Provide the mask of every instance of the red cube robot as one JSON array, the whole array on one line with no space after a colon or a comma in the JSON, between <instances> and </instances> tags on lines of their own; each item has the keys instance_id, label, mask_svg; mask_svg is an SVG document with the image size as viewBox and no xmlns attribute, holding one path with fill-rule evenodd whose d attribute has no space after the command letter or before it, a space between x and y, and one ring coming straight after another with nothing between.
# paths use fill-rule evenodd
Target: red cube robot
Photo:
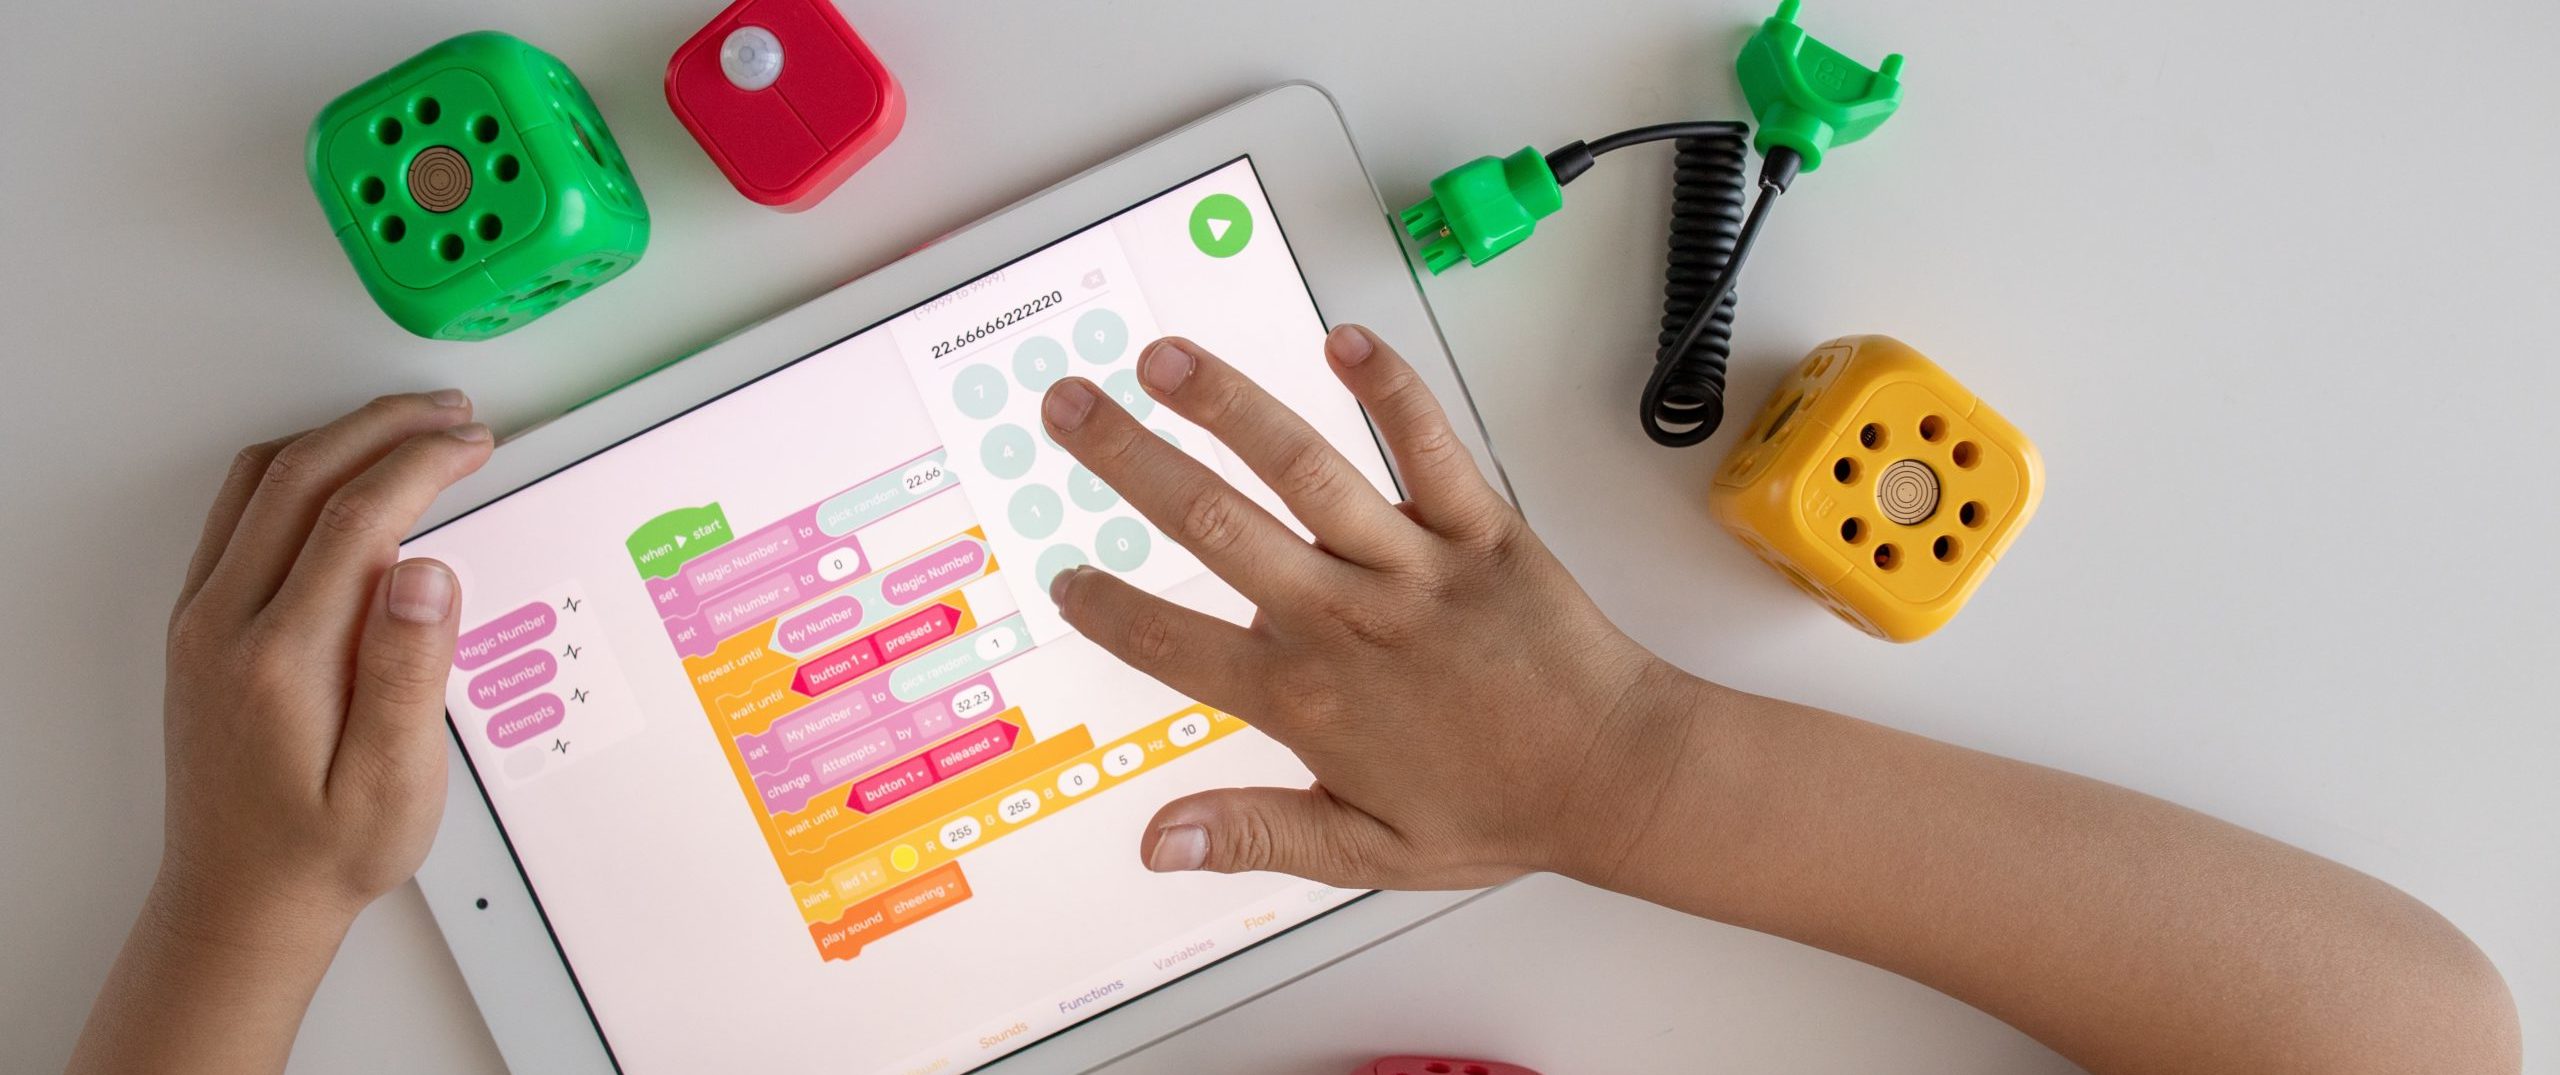
<instances>
[{"instance_id":1,"label":"red cube robot","mask_svg":"<svg viewBox=\"0 0 2560 1075\"><path fill-rule=\"evenodd\" d=\"M736 188L754 202L787 212L803 211L824 198L897 136L905 116L905 98L899 84L828 0L738 0L685 42L669 61L664 82L670 108Z\"/></svg>"},{"instance_id":2,"label":"red cube robot","mask_svg":"<svg viewBox=\"0 0 2560 1075\"><path fill-rule=\"evenodd\" d=\"M1525 1067L1501 1062L1458 1058L1415 1055L1403 1055L1381 1058L1357 1069L1350 1075L1539 1075L1534 1071Z\"/></svg>"}]
</instances>

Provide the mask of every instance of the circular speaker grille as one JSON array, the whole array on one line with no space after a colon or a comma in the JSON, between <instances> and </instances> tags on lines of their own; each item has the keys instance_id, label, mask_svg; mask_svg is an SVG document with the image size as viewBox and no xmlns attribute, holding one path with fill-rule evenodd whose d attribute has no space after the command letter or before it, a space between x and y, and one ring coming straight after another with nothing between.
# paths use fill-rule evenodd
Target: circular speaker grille
<instances>
[{"instance_id":1,"label":"circular speaker grille","mask_svg":"<svg viewBox=\"0 0 2560 1075\"><path fill-rule=\"evenodd\" d=\"M1941 493L1940 479L1926 464L1914 459L1905 459L1889 465L1878 478L1876 497L1880 510L1887 518L1901 525L1915 525L1931 517L1937 508Z\"/></svg>"},{"instance_id":2,"label":"circular speaker grille","mask_svg":"<svg viewBox=\"0 0 2560 1075\"><path fill-rule=\"evenodd\" d=\"M461 204L469 195L473 183L470 165L459 152L447 146L434 146L421 151L412 161L406 175L407 188L413 200L424 209L436 213L448 212Z\"/></svg>"}]
</instances>

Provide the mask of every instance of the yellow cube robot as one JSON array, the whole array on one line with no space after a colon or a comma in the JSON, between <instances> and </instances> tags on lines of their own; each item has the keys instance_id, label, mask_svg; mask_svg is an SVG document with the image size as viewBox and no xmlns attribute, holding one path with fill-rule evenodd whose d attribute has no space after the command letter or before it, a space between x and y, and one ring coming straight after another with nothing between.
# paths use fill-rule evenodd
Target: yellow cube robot
<instances>
[{"instance_id":1,"label":"yellow cube robot","mask_svg":"<svg viewBox=\"0 0 2560 1075\"><path fill-rule=\"evenodd\" d=\"M1774 393L1716 473L1708 504L1718 522L1801 589L1851 624L1879 638L1905 643L1929 635L1954 616L2030 518L2041 495L2043 479L2039 454L2024 435L1920 352L1889 336L1846 336L1818 346Z\"/></svg>"}]
</instances>

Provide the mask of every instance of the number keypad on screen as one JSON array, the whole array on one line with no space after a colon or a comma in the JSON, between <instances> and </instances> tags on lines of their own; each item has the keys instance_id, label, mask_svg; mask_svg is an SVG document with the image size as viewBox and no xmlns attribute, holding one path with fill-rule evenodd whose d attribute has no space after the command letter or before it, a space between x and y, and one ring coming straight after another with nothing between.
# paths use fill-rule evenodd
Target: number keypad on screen
<instances>
[{"instance_id":1,"label":"number keypad on screen","mask_svg":"<svg viewBox=\"0 0 2560 1075\"><path fill-rule=\"evenodd\" d=\"M1143 571L1157 545L1156 534L1112 488L1066 454L1039 423L1039 402L1049 387L1071 373L1092 379L1142 423L1152 415L1156 403L1138 387L1127 316L1097 302L1042 322L1029 334L1009 342L1009 374L985 356L971 361L952 379L953 405L957 413L977 423L979 474L1005 483L1001 529L1041 545L1031 571L1042 589L1056 573L1075 566L1098 564L1123 575ZM1073 334L1072 343L1051 335L1063 329Z\"/></svg>"},{"instance_id":2,"label":"number keypad on screen","mask_svg":"<svg viewBox=\"0 0 2560 1075\"><path fill-rule=\"evenodd\" d=\"M1068 375L1086 377L1150 430L1220 471L1213 440L1146 395L1136 375L1137 352L1163 331L1132 279L1116 238L1100 230L1082 234L1008 268L1002 281L980 288L960 306L936 310L902 345L971 502L1038 643L1068 632L1045 593L1057 573L1078 566L1099 566L1147 590L1161 590L1200 573L1199 562L1148 524L1123 496L1059 448L1040 420L1045 391ZM954 342L947 328L987 324L991 311L1032 311ZM1036 293L1045 299L1025 306L1017 300Z\"/></svg>"}]
</instances>

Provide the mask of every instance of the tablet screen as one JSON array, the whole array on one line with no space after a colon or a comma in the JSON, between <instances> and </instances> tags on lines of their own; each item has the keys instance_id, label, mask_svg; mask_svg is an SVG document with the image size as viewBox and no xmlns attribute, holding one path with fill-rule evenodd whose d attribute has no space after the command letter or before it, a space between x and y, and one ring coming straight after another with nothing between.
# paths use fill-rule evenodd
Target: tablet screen
<instances>
[{"instance_id":1,"label":"tablet screen","mask_svg":"<svg viewBox=\"0 0 2560 1075\"><path fill-rule=\"evenodd\" d=\"M420 536L404 552L443 558L462 579L466 603L448 705L454 731L615 1060L628 1072L758 1071L964 1072L1104 1011L1360 895L1278 875L1151 875L1136 852L1144 824L1167 799L1216 786L1307 783L1309 775L1277 743L1132 671L1064 625L1044 594L1063 567L1092 563L1183 604L1242 621L1251 607L1048 439L1038 418L1042 390L1064 375L1088 376L1167 440L1270 505L1277 501L1215 441L1137 389L1136 354L1155 336L1185 334L1234 362L1311 420L1384 491L1393 487L1363 416L1320 357L1324 328L1249 160L1241 158L911 308Z\"/></svg>"}]
</instances>

